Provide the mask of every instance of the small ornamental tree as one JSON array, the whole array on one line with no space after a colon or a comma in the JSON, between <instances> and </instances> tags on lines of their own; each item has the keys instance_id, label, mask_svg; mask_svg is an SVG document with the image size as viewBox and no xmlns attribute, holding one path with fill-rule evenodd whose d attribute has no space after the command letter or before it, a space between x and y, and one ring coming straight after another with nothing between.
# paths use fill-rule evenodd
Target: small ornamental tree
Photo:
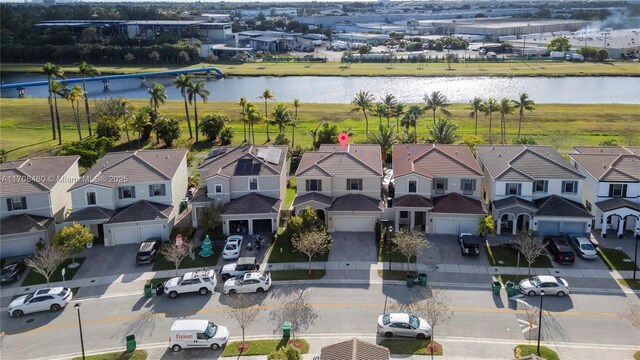
<instances>
[{"instance_id":1,"label":"small ornamental tree","mask_svg":"<svg viewBox=\"0 0 640 360\"><path fill-rule=\"evenodd\" d=\"M223 203L215 200L212 204L205 208L203 210L198 221L201 226L214 230L218 228L222 225L221 218L221 214L223 210Z\"/></svg>"},{"instance_id":2,"label":"small ornamental tree","mask_svg":"<svg viewBox=\"0 0 640 360\"><path fill-rule=\"evenodd\" d=\"M240 293L233 296L227 297L230 308L228 308L227 315L236 321L242 332L242 342L245 342L245 330L255 322L262 311L252 302L253 298L250 294L247 294Z\"/></svg>"},{"instance_id":3,"label":"small ornamental tree","mask_svg":"<svg viewBox=\"0 0 640 360\"><path fill-rule=\"evenodd\" d=\"M227 126L226 126L220 131L219 135L219 139L220 145L224 146L229 145L231 144L234 136L234 131L231 127Z\"/></svg>"},{"instance_id":4,"label":"small ornamental tree","mask_svg":"<svg viewBox=\"0 0 640 360\"><path fill-rule=\"evenodd\" d=\"M225 125L225 124L229 122L229 118L226 116L215 114L213 115L205 115L202 119L200 126L200 130L201 134L206 136L212 142L216 140L220 134Z\"/></svg>"},{"instance_id":5,"label":"small ornamental tree","mask_svg":"<svg viewBox=\"0 0 640 360\"><path fill-rule=\"evenodd\" d=\"M112 138L102 137L98 138L88 137L82 140L70 142L66 142L61 149L61 155L79 155L80 157L78 164L84 168L89 168L95 164L99 158L103 157L106 153L110 151L114 144L114 140Z\"/></svg>"},{"instance_id":6,"label":"small ornamental tree","mask_svg":"<svg viewBox=\"0 0 640 360\"><path fill-rule=\"evenodd\" d=\"M567 52L570 50L570 46L569 39L566 37L562 36L560 37L556 37L550 41L548 45L547 46L548 51L552 52L555 51L560 51Z\"/></svg>"},{"instance_id":7,"label":"small ornamental tree","mask_svg":"<svg viewBox=\"0 0 640 360\"><path fill-rule=\"evenodd\" d=\"M191 244L186 242L186 246L181 249L175 246L175 242L171 242L166 244L162 248L161 253L165 258L165 259L174 264L176 272L176 275L178 275L178 270L181 264L185 258L189 255L190 251Z\"/></svg>"},{"instance_id":8,"label":"small ornamental tree","mask_svg":"<svg viewBox=\"0 0 640 360\"><path fill-rule=\"evenodd\" d=\"M180 126L179 121L173 118L159 118L153 126L153 130L155 131L157 138L163 141L168 147L172 146L174 141L180 137L181 130Z\"/></svg>"},{"instance_id":9,"label":"small ornamental tree","mask_svg":"<svg viewBox=\"0 0 640 360\"><path fill-rule=\"evenodd\" d=\"M47 245L36 250L34 256L25 259L25 264L30 267L36 272L42 275L46 280L48 286L50 282L50 278L58 267L64 260L66 257L62 249Z\"/></svg>"},{"instance_id":10,"label":"small ornamental tree","mask_svg":"<svg viewBox=\"0 0 640 360\"><path fill-rule=\"evenodd\" d=\"M487 215L481 220L480 221L477 232L482 238L486 240L486 236L489 234L494 234L495 232L495 223L494 223L492 215Z\"/></svg>"},{"instance_id":11,"label":"small ornamental tree","mask_svg":"<svg viewBox=\"0 0 640 360\"><path fill-rule=\"evenodd\" d=\"M535 232L528 230L524 230L519 232L514 238L515 246L518 250L525 258L528 264L528 275L530 275L531 264L541 255L544 254L544 245L539 241L537 239Z\"/></svg>"},{"instance_id":12,"label":"small ornamental tree","mask_svg":"<svg viewBox=\"0 0 640 360\"><path fill-rule=\"evenodd\" d=\"M317 254L322 255L326 253L330 250L332 244L331 241L331 237L323 231L312 231L300 234L292 239L292 244L295 250L303 253L307 255L309 259L309 274L311 274L311 265L312 257Z\"/></svg>"},{"instance_id":13,"label":"small ornamental tree","mask_svg":"<svg viewBox=\"0 0 640 360\"><path fill-rule=\"evenodd\" d=\"M52 241L55 247L72 256L80 252L85 248L87 244L93 241L94 236L88 228L75 222L72 225L66 226L54 235ZM73 257L71 262L75 263L75 259Z\"/></svg>"},{"instance_id":14,"label":"small ornamental tree","mask_svg":"<svg viewBox=\"0 0 640 360\"><path fill-rule=\"evenodd\" d=\"M432 246L431 244L426 238L424 233L420 232L412 232L407 229L401 229L393 235L392 242L396 250L403 254L407 259L407 270L408 272L411 258L416 257L424 250Z\"/></svg>"},{"instance_id":15,"label":"small ornamental tree","mask_svg":"<svg viewBox=\"0 0 640 360\"><path fill-rule=\"evenodd\" d=\"M106 118L102 118L96 122L96 137L100 138L101 137L105 137L114 139L114 141L119 141L121 137L121 125L114 119Z\"/></svg>"}]
</instances>

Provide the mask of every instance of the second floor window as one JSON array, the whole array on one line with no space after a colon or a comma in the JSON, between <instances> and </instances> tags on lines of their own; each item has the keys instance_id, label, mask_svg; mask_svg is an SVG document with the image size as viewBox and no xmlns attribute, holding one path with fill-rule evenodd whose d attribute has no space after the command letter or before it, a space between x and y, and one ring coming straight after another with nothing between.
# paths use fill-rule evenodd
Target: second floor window
<instances>
[{"instance_id":1,"label":"second floor window","mask_svg":"<svg viewBox=\"0 0 640 360\"><path fill-rule=\"evenodd\" d=\"M223 186L220 184L215 184L214 187L214 193L218 194L222 193L223 189Z\"/></svg>"},{"instance_id":2,"label":"second floor window","mask_svg":"<svg viewBox=\"0 0 640 360\"><path fill-rule=\"evenodd\" d=\"M415 180L410 180L408 184L408 192L411 193L416 193L417 191L417 181Z\"/></svg>"},{"instance_id":3,"label":"second floor window","mask_svg":"<svg viewBox=\"0 0 640 360\"><path fill-rule=\"evenodd\" d=\"M447 190L448 186L447 187L448 179L444 178L434 178L433 181L433 190L434 188L436 194L441 194L445 192Z\"/></svg>"},{"instance_id":4,"label":"second floor window","mask_svg":"<svg viewBox=\"0 0 640 360\"><path fill-rule=\"evenodd\" d=\"M7 207L8 211L25 210L27 209L26 198L24 197L13 197L7 199Z\"/></svg>"},{"instance_id":5,"label":"second floor window","mask_svg":"<svg viewBox=\"0 0 640 360\"><path fill-rule=\"evenodd\" d=\"M305 180L305 187L306 191L322 191L322 181L320 180L315 179Z\"/></svg>"},{"instance_id":6,"label":"second floor window","mask_svg":"<svg viewBox=\"0 0 640 360\"><path fill-rule=\"evenodd\" d=\"M463 194L470 195L476 190L476 179L461 179L460 187L463 192Z\"/></svg>"},{"instance_id":7,"label":"second floor window","mask_svg":"<svg viewBox=\"0 0 640 360\"><path fill-rule=\"evenodd\" d=\"M610 184L609 187L609 196L612 197L626 197L627 189L627 185L625 184Z\"/></svg>"},{"instance_id":8,"label":"second floor window","mask_svg":"<svg viewBox=\"0 0 640 360\"><path fill-rule=\"evenodd\" d=\"M119 199L130 199L135 198L135 187L131 186L122 186L118 188L118 191Z\"/></svg>"},{"instance_id":9,"label":"second floor window","mask_svg":"<svg viewBox=\"0 0 640 360\"><path fill-rule=\"evenodd\" d=\"M346 189L349 190L354 190L361 191L362 189L362 179L347 179L346 186L347 184Z\"/></svg>"},{"instance_id":10,"label":"second floor window","mask_svg":"<svg viewBox=\"0 0 640 360\"><path fill-rule=\"evenodd\" d=\"M534 183L533 192L536 193L546 193L548 188L548 181L544 180L536 180Z\"/></svg>"},{"instance_id":11,"label":"second floor window","mask_svg":"<svg viewBox=\"0 0 640 360\"><path fill-rule=\"evenodd\" d=\"M505 191L505 195L520 195L521 193L521 184L517 183L507 183L506 186Z\"/></svg>"},{"instance_id":12,"label":"second floor window","mask_svg":"<svg viewBox=\"0 0 640 360\"><path fill-rule=\"evenodd\" d=\"M92 191L86 193L87 203L87 205L96 205L96 193Z\"/></svg>"},{"instance_id":13,"label":"second floor window","mask_svg":"<svg viewBox=\"0 0 640 360\"><path fill-rule=\"evenodd\" d=\"M249 178L249 190L258 190L258 178Z\"/></svg>"},{"instance_id":14,"label":"second floor window","mask_svg":"<svg viewBox=\"0 0 640 360\"><path fill-rule=\"evenodd\" d=\"M149 185L149 191L150 197L160 196L164 196L166 195L165 186L164 184L155 184L153 185Z\"/></svg>"},{"instance_id":15,"label":"second floor window","mask_svg":"<svg viewBox=\"0 0 640 360\"><path fill-rule=\"evenodd\" d=\"M574 194L577 193L578 184L577 181L563 181L562 184L562 192L565 193L570 193Z\"/></svg>"}]
</instances>

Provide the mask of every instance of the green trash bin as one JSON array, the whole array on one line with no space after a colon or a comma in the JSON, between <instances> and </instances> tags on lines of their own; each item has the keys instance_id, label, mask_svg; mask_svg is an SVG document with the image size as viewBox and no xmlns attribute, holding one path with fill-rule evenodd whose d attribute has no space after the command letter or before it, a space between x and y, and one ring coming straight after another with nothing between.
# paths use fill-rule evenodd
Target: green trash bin
<instances>
[{"instance_id":1,"label":"green trash bin","mask_svg":"<svg viewBox=\"0 0 640 360\"><path fill-rule=\"evenodd\" d=\"M420 273L419 276L420 285L424 287L427 286L428 276L426 273Z\"/></svg>"},{"instance_id":2,"label":"green trash bin","mask_svg":"<svg viewBox=\"0 0 640 360\"><path fill-rule=\"evenodd\" d=\"M136 344L135 335L131 334L133 335L130 335L126 336L126 351L128 352L132 352L136 350Z\"/></svg>"},{"instance_id":3,"label":"green trash bin","mask_svg":"<svg viewBox=\"0 0 640 360\"><path fill-rule=\"evenodd\" d=\"M506 282L505 286L508 298L509 297L513 297L515 294L515 285L513 282L509 281Z\"/></svg>"},{"instance_id":4,"label":"green trash bin","mask_svg":"<svg viewBox=\"0 0 640 360\"><path fill-rule=\"evenodd\" d=\"M144 285L144 296L147 298L151 298L152 294L152 284L150 283L148 283Z\"/></svg>"},{"instance_id":5,"label":"green trash bin","mask_svg":"<svg viewBox=\"0 0 640 360\"><path fill-rule=\"evenodd\" d=\"M290 337L291 329L291 322L287 321L284 321L282 325L283 336L284 338L288 338Z\"/></svg>"},{"instance_id":6,"label":"green trash bin","mask_svg":"<svg viewBox=\"0 0 640 360\"><path fill-rule=\"evenodd\" d=\"M502 286L500 282L496 281L494 281L491 286L493 294L495 295L499 295L500 294L500 290Z\"/></svg>"},{"instance_id":7,"label":"green trash bin","mask_svg":"<svg viewBox=\"0 0 640 360\"><path fill-rule=\"evenodd\" d=\"M412 288L414 285L414 276L415 275L410 274L406 275L406 283L407 287Z\"/></svg>"}]
</instances>

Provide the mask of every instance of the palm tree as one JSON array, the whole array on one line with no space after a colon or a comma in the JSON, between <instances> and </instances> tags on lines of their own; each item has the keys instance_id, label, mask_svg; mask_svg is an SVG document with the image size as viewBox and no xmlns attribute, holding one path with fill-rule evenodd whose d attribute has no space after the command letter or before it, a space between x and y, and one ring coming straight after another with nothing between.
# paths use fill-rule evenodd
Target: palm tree
<instances>
[{"instance_id":1,"label":"palm tree","mask_svg":"<svg viewBox=\"0 0 640 360\"><path fill-rule=\"evenodd\" d=\"M400 117L405 113L404 108L405 108L405 104L398 100L392 110L393 114L396 118L396 129L400 129Z\"/></svg>"},{"instance_id":2,"label":"palm tree","mask_svg":"<svg viewBox=\"0 0 640 360\"><path fill-rule=\"evenodd\" d=\"M192 82L188 89L188 99L190 104L193 101L194 110L195 130L196 143L199 139L198 137L199 129L198 117L197 106L197 97L200 97L204 103L206 103L210 94L210 93L206 88L206 83L203 79L195 83Z\"/></svg>"},{"instance_id":3,"label":"palm tree","mask_svg":"<svg viewBox=\"0 0 640 360\"><path fill-rule=\"evenodd\" d=\"M390 153L394 144L397 143L397 137L394 131L394 125L387 126L382 124L379 124L377 133L373 133L369 135L369 142L372 144L378 144L381 148L381 154L384 165L387 159L388 154Z\"/></svg>"},{"instance_id":4,"label":"palm tree","mask_svg":"<svg viewBox=\"0 0 640 360\"><path fill-rule=\"evenodd\" d=\"M417 105L413 105L409 107L409 108L403 118L403 125L408 129L409 126L413 126L416 134L416 142L417 140L417 124L418 118L424 114L423 108Z\"/></svg>"},{"instance_id":5,"label":"palm tree","mask_svg":"<svg viewBox=\"0 0 640 360\"><path fill-rule=\"evenodd\" d=\"M489 126L489 142L492 143L492 114L497 111L499 111L500 107L496 100L492 98L490 98L482 104L482 110L485 114L486 115L484 116L489 115L490 119Z\"/></svg>"},{"instance_id":6,"label":"palm tree","mask_svg":"<svg viewBox=\"0 0 640 360\"><path fill-rule=\"evenodd\" d=\"M273 118L273 123L278 126L279 135L283 135L285 128L289 125L291 120L291 116L288 107L282 103L278 103L275 108L272 114Z\"/></svg>"},{"instance_id":7,"label":"palm tree","mask_svg":"<svg viewBox=\"0 0 640 360\"><path fill-rule=\"evenodd\" d=\"M452 114L446 109L450 104L447 101L446 96L438 91L435 91L430 94L432 95L424 94L424 100L428 104L424 108L425 111L430 110L433 112L433 123L435 126L436 120L436 111L440 111L443 115L448 115Z\"/></svg>"},{"instance_id":8,"label":"palm tree","mask_svg":"<svg viewBox=\"0 0 640 360\"><path fill-rule=\"evenodd\" d=\"M246 110L247 102L245 97L241 96L238 104L242 109L241 113L242 117L243 127L244 140L243 143L247 143L247 129L246 114Z\"/></svg>"},{"instance_id":9,"label":"palm tree","mask_svg":"<svg viewBox=\"0 0 640 360\"><path fill-rule=\"evenodd\" d=\"M88 125L89 136L92 136L91 116L90 115L89 102L87 94L86 85L86 76L94 77L100 75L100 73L94 66L87 63L84 60L79 66L79 71L82 76L83 81L82 88L84 93L84 97L85 109Z\"/></svg>"},{"instance_id":10,"label":"palm tree","mask_svg":"<svg viewBox=\"0 0 640 360\"><path fill-rule=\"evenodd\" d=\"M43 70L48 77L48 81L49 89L51 89L51 83L54 78L59 77L64 79L64 71L58 66L56 66L50 62L48 62L43 65ZM48 100L50 111L51 122L52 128L52 139L56 139L56 130L54 116L54 112L52 94L50 90L49 92Z\"/></svg>"},{"instance_id":11,"label":"palm tree","mask_svg":"<svg viewBox=\"0 0 640 360\"><path fill-rule=\"evenodd\" d=\"M255 124L260 122L262 118L262 117L257 111L253 103L247 103L246 106L246 111L247 121L249 125L249 130L251 137L251 143L255 145L255 131L254 126Z\"/></svg>"},{"instance_id":12,"label":"palm tree","mask_svg":"<svg viewBox=\"0 0 640 360\"><path fill-rule=\"evenodd\" d=\"M191 126L189 110L187 99L187 90L190 86L193 81L192 80L193 76L189 74L179 74L179 76L174 80L172 84L180 91L184 101L184 104L189 133L189 139L193 138L192 128ZM246 132L245 134L245 140L246 138Z\"/></svg>"},{"instance_id":13,"label":"palm tree","mask_svg":"<svg viewBox=\"0 0 640 360\"><path fill-rule=\"evenodd\" d=\"M385 117L387 113L387 108L383 103L379 102L378 102L373 106L372 113L376 116L378 116L379 120L379 124L382 124L382 117Z\"/></svg>"},{"instance_id":14,"label":"palm tree","mask_svg":"<svg viewBox=\"0 0 640 360\"><path fill-rule=\"evenodd\" d=\"M158 111L159 105L164 103L167 98L166 90L164 86L161 84L154 82L151 88L148 89L148 93L150 96L150 104L153 108L154 112L154 116L157 120L158 116Z\"/></svg>"},{"instance_id":15,"label":"palm tree","mask_svg":"<svg viewBox=\"0 0 640 360\"><path fill-rule=\"evenodd\" d=\"M75 85L71 90L67 92L66 98L71 104L76 124L79 137L79 140L82 140L82 136L81 131L79 101L84 98L84 93L80 85Z\"/></svg>"},{"instance_id":16,"label":"palm tree","mask_svg":"<svg viewBox=\"0 0 640 360\"><path fill-rule=\"evenodd\" d=\"M274 100L275 98L273 94L270 89L265 89L262 95L257 98L264 99L264 105L265 109L264 113L265 119L266 128L267 136L267 142L271 141L270 137L269 128L269 123L267 105L267 101L270 100Z\"/></svg>"},{"instance_id":17,"label":"palm tree","mask_svg":"<svg viewBox=\"0 0 640 360\"><path fill-rule=\"evenodd\" d=\"M470 117L474 118L475 116L475 135L477 135L478 125L478 112L482 111L482 107L483 101L481 98L477 97L476 96L473 100L469 101L469 107L465 108L471 110L470 115Z\"/></svg>"},{"instance_id":18,"label":"palm tree","mask_svg":"<svg viewBox=\"0 0 640 360\"><path fill-rule=\"evenodd\" d=\"M137 133L137 146L140 147L140 141L145 128L150 124L149 114L145 109L141 109L136 112L132 114L127 124L128 129L130 127L133 131L133 132Z\"/></svg>"},{"instance_id":19,"label":"palm tree","mask_svg":"<svg viewBox=\"0 0 640 360\"><path fill-rule=\"evenodd\" d=\"M302 102L299 99L295 98L293 100L293 104L295 111L294 118L291 122L290 125L292 129L292 143L291 147L294 148L295 146L295 129L298 125L298 108L302 106Z\"/></svg>"},{"instance_id":20,"label":"palm tree","mask_svg":"<svg viewBox=\"0 0 640 360\"><path fill-rule=\"evenodd\" d=\"M524 115L524 110L531 111L535 110L534 106L535 102L529 98L527 92L521 93L519 97L519 101L514 99L513 103L516 108L519 109L519 114L518 133L517 137L520 138L521 130L521 123L523 119Z\"/></svg>"},{"instance_id":21,"label":"palm tree","mask_svg":"<svg viewBox=\"0 0 640 360\"><path fill-rule=\"evenodd\" d=\"M316 142L317 136L321 126L326 122L324 121L320 121L317 126L314 130L310 130L309 132L312 136L312 147L315 149L317 149L316 145L318 144Z\"/></svg>"},{"instance_id":22,"label":"palm tree","mask_svg":"<svg viewBox=\"0 0 640 360\"><path fill-rule=\"evenodd\" d=\"M439 118L435 125L434 125L432 129L429 129L429 140L431 143L444 144L452 144L458 140L460 136L456 133L458 126L449 119Z\"/></svg>"},{"instance_id":23,"label":"palm tree","mask_svg":"<svg viewBox=\"0 0 640 360\"><path fill-rule=\"evenodd\" d=\"M394 109L396 105L397 101L394 95L390 94L387 93L383 99L382 97L382 104L383 104L385 108L384 115L386 117L387 121L387 126L391 125L390 124L390 118L394 112Z\"/></svg>"},{"instance_id":24,"label":"palm tree","mask_svg":"<svg viewBox=\"0 0 640 360\"><path fill-rule=\"evenodd\" d=\"M499 110L501 117L501 143L504 144L506 143L506 115L513 114L515 110L515 108L511 100L506 98L502 98L500 103Z\"/></svg>"},{"instance_id":25,"label":"palm tree","mask_svg":"<svg viewBox=\"0 0 640 360\"><path fill-rule=\"evenodd\" d=\"M53 99L55 111L55 115L56 123L58 138L58 144L62 146L61 126L60 119L57 102L57 95L61 96L62 98L66 98L68 90L65 85L57 81L52 81L49 88L49 92L53 95Z\"/></svg>"},{"instance_id":26,"label":"palm tree","mask_svg":"<svg viewBox=\"0 0 640 360\"><path fill-rule=\"evenodd\" d=\"M354 107L349 112L350 114L357 112L362 111L365 118L365 133L368 134L368 122L367 111L372 109L373 100L373 96L367 91L359 91L354 98L351 103Z\"/></svg>"}]
</instances>

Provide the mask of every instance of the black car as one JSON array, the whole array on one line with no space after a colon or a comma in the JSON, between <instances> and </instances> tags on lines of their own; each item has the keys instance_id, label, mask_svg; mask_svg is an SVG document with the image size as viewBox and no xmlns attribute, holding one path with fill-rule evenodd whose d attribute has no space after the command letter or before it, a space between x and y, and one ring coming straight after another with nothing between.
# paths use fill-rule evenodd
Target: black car
<instances>
[{"instance_id":1,"label":"black car","mask_svg":"<svg viewBox=\"0 0 640 360\"><path fill-rule=\"evenodd\" d=\"M469 233L462 233L459 237L459 243L461 247L461 251L462 255L466 255L477 256L480 254L479 247L480 249L480 237Z\"/></svg>"},{"instance_id":2,"label":"black car","mask_svg":"<svg viewBox=\"0 0 640 360\"><path fill-rule=\"evenodd\" d=\"M136 256L136 264L144 264L154 262L161 249L162 243L162 238L150 238L141 243L139 250Z\"/></svg>"},{"instance_id":3,"label":"black car","mask_svg":"<svg viewBox=\"0 0 640 360\"><path fill-rule=\"evenodd\" d=\"M575 261L575 256L568 241L562 237L547 236L543 238L543 242L551 254L554 260L559 263L564 264L573 264Z\"/></svg>"},{"instance_id":4,"label":"black car","mask_svg":"<svg viewBox=\"0 0 640 360\"><path fill-rule=\"evenodd\" d=\"M26 268L26 266L23 260L8 260L5 265L1 270L0 278L0 282L4 284L14 282L19 279Z\"/></svg>"}]
</instances>

